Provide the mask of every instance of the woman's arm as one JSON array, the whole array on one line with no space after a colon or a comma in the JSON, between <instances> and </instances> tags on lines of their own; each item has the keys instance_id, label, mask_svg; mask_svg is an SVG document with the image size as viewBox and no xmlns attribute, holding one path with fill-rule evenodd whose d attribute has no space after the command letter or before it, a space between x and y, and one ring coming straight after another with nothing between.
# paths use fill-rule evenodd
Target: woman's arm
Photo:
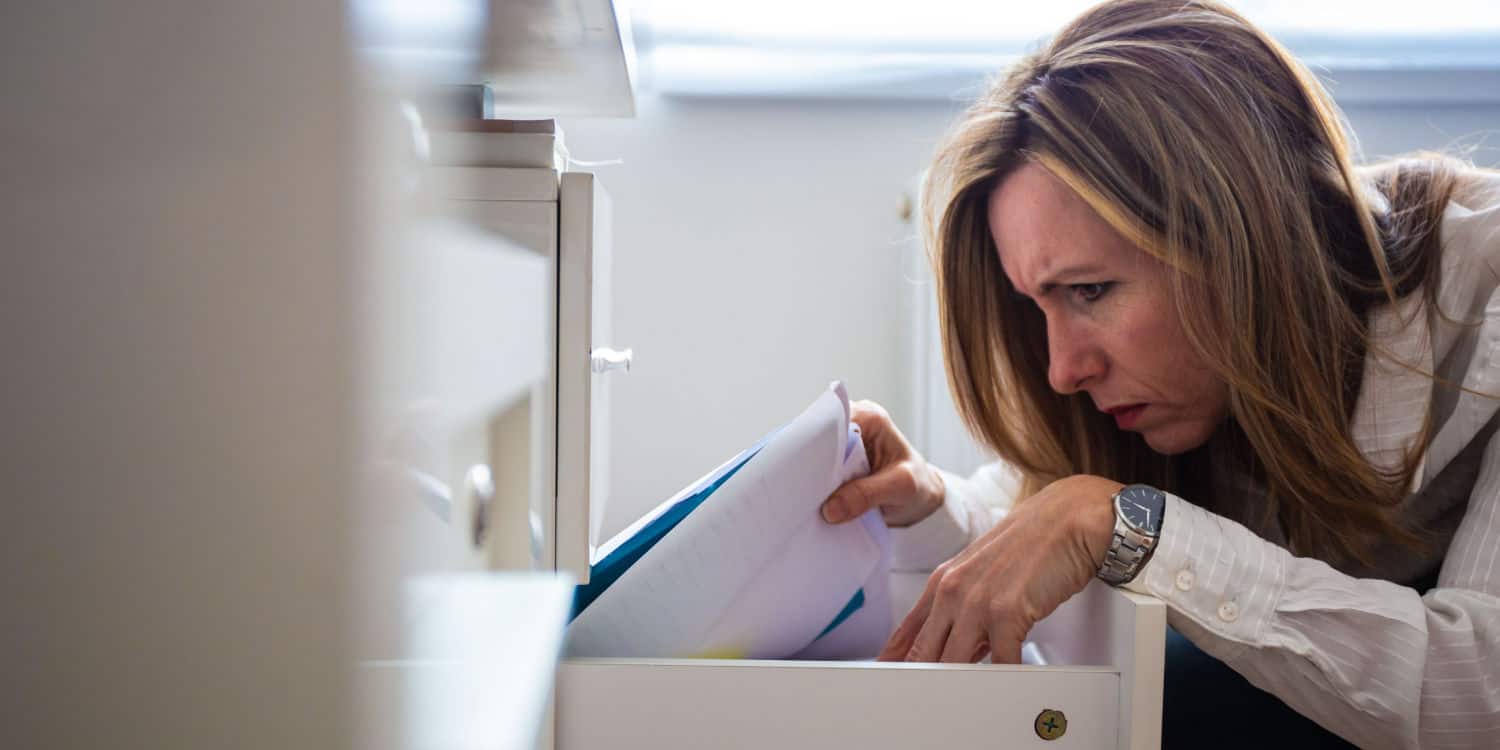
<instances>
[{"instance_id":1,"label":"woman's arm","mask_svg":"<svg viewBox=\"0 0 1500 750\"><path fill-rule=\"evenodd\" d=\"M957 554L997 524L1004 516L1013 503L1020 486L1020 475L1007 464L997 461L981 466L971 477L965 478L940 470L944 488L944 497L938 509L922 520L910 526L891 529L893 570L899 572L928 572Z\"/></svg>"},{"instance_id":2,"label":"woman's arm","mask_svg":"<svg viewBox=\"0 0 1500 750\"><path fill-rule=\"evenodd\" d=\"M872 508L878 508L893 533L893 567L898 572L931 571L996 525L1010 506L1020 485L1020 477L1010 466L997 462L982 467L968 480L931 466L907 441L884 408L873 402L861 400L851 404L851 420L860 427L871 471L868 476L850 481L837 488L823 504L821 514L829 523L845 523L858 518Z\"/></svg>"},{"instance_id":3,"label":"woman's arm","mask_svg":"<svg viewBox=\"0 0 1500 750\"><path fill-rule=\"evenodd\" d=\"M1437 588L1422 596L1412 589L1379 580L1351 578L1314 559L1297 558L1239 525L1169 495L1160 547L1130 589L1157 596L1169 604L1169 622L1198 646L1316 722L1363 747L1496 747L1500 742L1500 440L1490 439L1464 519L1448 551Z\"/></svg>"}]
</instances>

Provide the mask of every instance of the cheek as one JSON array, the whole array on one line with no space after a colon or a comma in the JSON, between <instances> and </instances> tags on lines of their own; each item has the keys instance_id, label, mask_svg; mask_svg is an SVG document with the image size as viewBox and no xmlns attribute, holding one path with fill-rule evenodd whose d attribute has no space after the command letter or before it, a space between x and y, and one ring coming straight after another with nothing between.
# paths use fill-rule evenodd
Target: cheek
<instances>
[{"instance_id":1,"label":"cheek","mask_svg":"<svg viewBox=\"0 0 1500 750\"><path fill-rule=\"evenodd\" d=\"M1216 419L1226 407L1227 397L1221 380L1191 345L1180 323L1174 318L1158 322L1160 339L1158 359L1156 363L1158 376L1174 396L1197 418Z\"/></svg>"},{"instance_id":2,"label":"cheek","mask_svg":"<svg viewBox=\"0 0 1500 750\"><path fill-rule=\"evenodd\" d=\"M1144 305L1133 310L1131 315L1124 316L1109 348L1109 355L1116 365L1162 397L1178 400L1184 397L1196 401L1209 391L1215 379L1187 341L1184 330L1171 312L1156 305Z\"/></svg>"}]
</instances>

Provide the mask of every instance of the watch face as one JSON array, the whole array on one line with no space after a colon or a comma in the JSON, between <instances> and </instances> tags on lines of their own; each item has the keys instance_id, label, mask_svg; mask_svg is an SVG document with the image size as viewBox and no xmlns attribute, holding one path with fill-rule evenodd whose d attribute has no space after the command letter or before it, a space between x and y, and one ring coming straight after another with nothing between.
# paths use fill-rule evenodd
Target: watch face
<instances>
[{"instance_id":1,"label":"watch face","mask_svg":"<svg viewBox=\"0 0 1500 750\"><path fill-rule=\"evenodd\" d=\"M1147 485L1131 485L1121 490L1117 497L1117 506L1120 514L1129 524L1142 531L1155 535L1160 531L1165 498L1161 492Z\"/></svg>"}]
</instances>

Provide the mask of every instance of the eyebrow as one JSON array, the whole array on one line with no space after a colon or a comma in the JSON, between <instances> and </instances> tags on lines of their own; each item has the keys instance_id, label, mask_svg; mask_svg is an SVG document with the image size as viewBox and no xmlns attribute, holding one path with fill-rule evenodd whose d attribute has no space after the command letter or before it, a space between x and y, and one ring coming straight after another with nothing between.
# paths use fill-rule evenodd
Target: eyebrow
<instances>
[{"instance_id":1,"label":"eyebrow","mask_svg":"<svg viewBox=\"0 0 1500 750\"><path fill-rule=\"evenodd\" d=\"M1066 266L1053 273L1049 279L1040 284L1041 296L1045 296L1051 293L1056 288L1065 284L1067 279L1075 279L1079 277L1097 276L1104 274L1104 268L1092 263L1084 263L1074 266ZM1012 282L1011 286L1013 293L1029 300L1030 296L1022 292Z\"/></svg>"}]
</instances>

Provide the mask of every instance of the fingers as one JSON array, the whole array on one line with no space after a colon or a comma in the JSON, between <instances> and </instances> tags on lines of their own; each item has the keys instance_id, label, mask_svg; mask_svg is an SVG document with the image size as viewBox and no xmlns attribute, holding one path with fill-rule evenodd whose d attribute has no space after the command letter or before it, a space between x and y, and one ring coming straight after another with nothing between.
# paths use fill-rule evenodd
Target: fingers
<instances>
[{"instance_id":1,"label":"fingers","mask_svg":"<svg viewBox=\"0 0 1500 750\"><path fill-rule=\"evenodd\" d=\"M928 615L904 659L909 662L930 662L937 661L952 630L952 621L943 610L936 610Z\"/></svg>"},{"instance_id":2,"label":"fingers","mask_svg":"<svg viewBox=\"0 0 1500 750\"><path fill-rule=\"evenodd\" d=\"M877 656L876 660L884 662L895 662L904 661L905 655L909 652L914 634L920 627L920 621L913 627L903 626L894 631L890 639Z\"/></svg>"},{"instance_id":3,"label":"fingers","mask_svg":"<svg viewBox=\"0 0 1500 750\"><path fill-rule=\"evenodd\" d=\"M857 518L872 508L904 505L912 501L916 494L915 486L910 472L899 466L845 483L826 500L822 507L822 518L831 523L839 523Z\"/></svg>"},{"instance_id":4,"label":"fingers","mask_svg":"<svg viewBox=\"0 0 1500 750\"><path fill-rule=\"evenodd\" d=\"M987 642L988 637L979 608L966 605L959 613L942 648L938 661L948 663L973 663L983 654L982 645Z\"/></svg>"},{"instance_id":5,"label":"fingers","mask_svg":"<svg viewBox=\"0 0 1500 750\"><path fill-rule=\"evenodd\" d=\"M971 664L978 663L983 660L985 656L989 654L989 648L988 639L986 638L977 645L968 662Z\"/></svg>"},{"instance_id":6,"label":"fingers","mask_svg":"<svg viewBox=\"0 0 1500 750\"><path fill-rule=\"evenodd\" d=\"M927 616L930 611L934 597L934 591L929 579L929 584L914 606L893 633L877 658L880 661L903 661L910 650L915 637L925 623Z\"/></svg>"},{"instance_id":7,"label":"fingers","mask_svg":"<svg viewBox=\"0 0 1500 750\"><path fill-rule=\"evenodd\" d=\"M911 455L912 449L885 409L876 403L868 401L854 402L851 411L851 420L859 426L861 434L872 469L878 470L887 465L905 460Z\"/></svg>"},{"instance_id":8,"label":"fingers","mask_svg":"<svg viewBox=\"0 0 1500 750\"><path fill-rule=\"evenodd\" d=\"M928 662L939 661L954 630L954 626L962 617L965 621L967 642L962 642L956 650L965 652L960 656L955 656L953 660L966 659L979 637L973 630L982 630L982 622L967 623L967 618L984 614L964 611L969 600L971 585L979 582L965 579L962 554L959 559L942 565L931 575L923 597L930 597L930 609L920 630L913 639L905 661Z\"/></svg>"},{"instance_id":9,"label":"fingers","mask_svg":"<svg viewBox=\"0 0 1500 750\"><path fill-rule=\"evenodd\" d=\"M1022 641L1024 637L1015 637L1007 632L996 623L991 625L988 631L988 638L990 645L991 662L995 664L1021 664L1021 655Z\"/></svg>"},{"instance_id":10,"label":"fingers","mask_svg":"<svg viewBox=\"0 0 1500 750\"><path fill-rule=\"evenodd\" d=\"M864 514L876 502L871 492L874 477L863 477L846 483L838 488L821 506L821 513L824 520L830 523L839 523L854 519Z\"/></svg>"},{"instance_id":11,"label":"fingers","mask_svg":"<svg viewBox=\"0 0 1500 750\"><path fill-rule=\"evenodd\" d=\"M955 568L955 563L951 561L938 567L930 577L919 600L881 654L881 660L936 661L942 657L957 619L965 615L962 608L964 592L968 589L962 577ZM954 656L953 661L966 660L974 647L974 643L983 637L982 623L965 621L961 644L956 648L967 651L961 656Z\"/></svg>"},{"instance_id":12,"label":"fingers","mask_svg":"<svg viewBox=\"0 0 1500 750\"><path fill-rule=\"evenodd\" d=\"M867 400L858 400L851 404L850 419L860 426L861 434L872 439L882 432L886 426L892 423L888 412L878 403Z\"/></svg>"}]
</instances>

